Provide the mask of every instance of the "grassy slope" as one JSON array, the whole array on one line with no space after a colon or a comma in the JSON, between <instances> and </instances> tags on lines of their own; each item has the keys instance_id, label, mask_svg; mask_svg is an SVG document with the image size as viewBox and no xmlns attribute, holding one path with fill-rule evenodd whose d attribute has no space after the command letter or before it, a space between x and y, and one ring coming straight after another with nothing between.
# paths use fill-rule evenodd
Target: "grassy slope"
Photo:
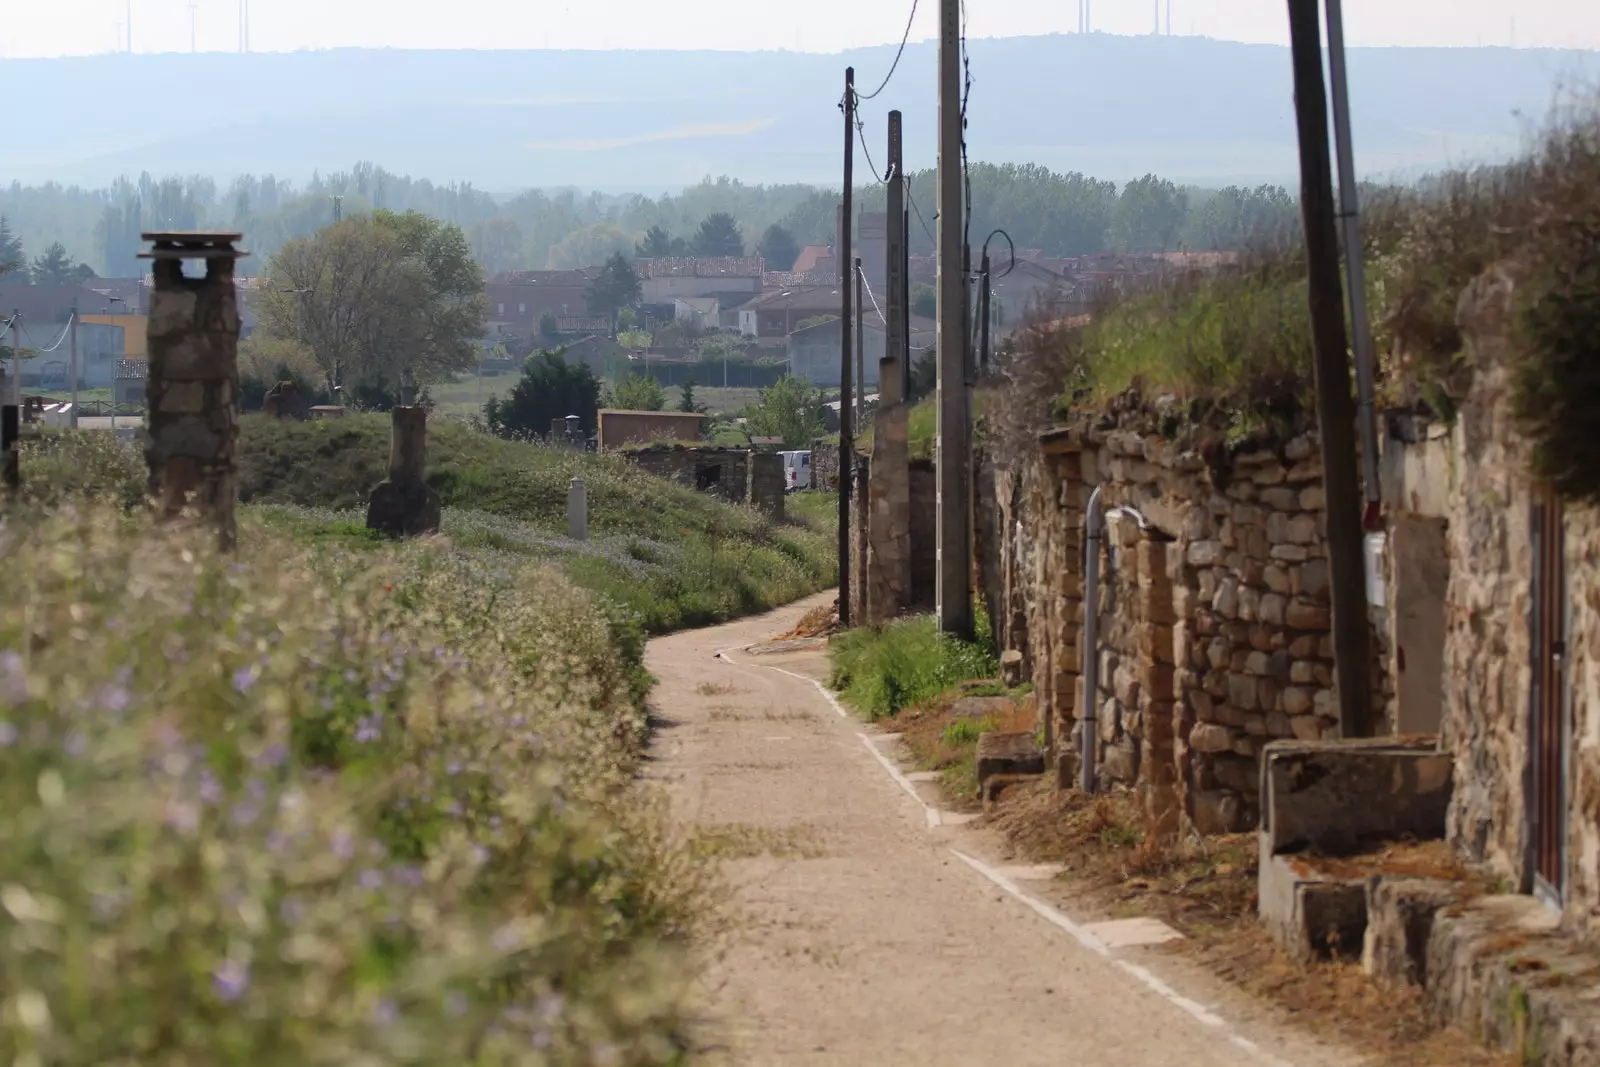
<instances>
[{"instance_id":1,"label":"grassy slope","mask_svg":"<svg viewBox=\"0 0 1600 1067\"><path fill-rule=\"evenodd\" d=\"M445 531L463 546L477 545L531 558L557 560L575 581L638 613L645 628L652 632L717 622L782 604L830 585L836 577L832 538L804 522L772 523L750 508L736 507L637 470L619 458L562 452L486 436L459 424L442 421L430 426L428 478L446 508ZM301 507L293 521L302 526L359 524L368 493L384 476L388 445L388 421L380 416L354 416L342 420L295 423L248 416L241 423L239 491L241 502ZM588 494L589 540L580 544L566 539L566 498L572 476L583 477Z\"/></svg>"}]
</instances>

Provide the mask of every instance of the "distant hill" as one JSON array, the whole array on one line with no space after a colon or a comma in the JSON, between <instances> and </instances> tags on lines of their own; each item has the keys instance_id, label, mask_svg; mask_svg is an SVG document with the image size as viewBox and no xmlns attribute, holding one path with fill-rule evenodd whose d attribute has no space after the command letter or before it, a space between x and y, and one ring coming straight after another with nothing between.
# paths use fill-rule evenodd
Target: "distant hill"
<instances>
[{"instance_id":1,"label":"distant hill","mask_svg":"<svg viewBox=\"0 0 1600 1067\"><path fill-rule=\"evenodd\" d=\"M843 67L853 63L864 91L875 87L894 55L887 46L828 56L800 53L342 50L277 54L173 54L0 61L0 100L6 101L0 180L102 183L120 174L268 173L299 179L362 158L436 181L465 180L494 191L561 185L656 192L722 173L752 182L801 181L837 184ZM969 148L973 159L1035 163L1121 181L1149 172L1201 184L1293 180L1296 170L1288 50L1186 37L1120 37L1096 34L972 40ZM1549 111L1561 83L1591 82L1600 71L1600 53L1552 50L1357 48L1350 53L1358 162L1365 174L1378 176L1504 155ZM864 110L870 149L881 168L886 110L904 110L908 165L934 162L935 50L925 43L910 46L890 87Z\"/></svg>"}]
</instances>

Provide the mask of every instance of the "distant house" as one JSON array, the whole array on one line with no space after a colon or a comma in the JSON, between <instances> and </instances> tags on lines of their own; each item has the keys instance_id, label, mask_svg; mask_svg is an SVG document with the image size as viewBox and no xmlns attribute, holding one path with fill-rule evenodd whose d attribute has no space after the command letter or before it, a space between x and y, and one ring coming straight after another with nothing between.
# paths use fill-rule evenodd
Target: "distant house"
<instances>
[{"instance_id":1,"label":"distant house","mask_svg":"<svg viewBox=\"0 0 1600 1067\"><path fill-rule=\"evenodd\" d=\"M1035 262L1019 259L1009 273L1001 274L1006 269L991 260L992 282L991 309L995 319L993 328L1003 336L1017 330L1032 312L1042 309L1049 310L1072 301L1076 288L1069 278Z\"/></svg>"},{"instance_id":2,"label":"distant house","mask_svg":"<svg viewBox=\"0 0 1600 1067\"><path fill-rule=\"evenodd\" d=\"M758 344L775 347L782 346L803 321L823 315L839 315L841 310L841 292L836 286L811 286L766 293L741 309L740 333L756 339Z\"/></svg>"},{"instance_id":3,"label":"distant house","mask_svg":"<svg viewBox=\"0 0 1600 1067\"><path fill-rule=\"evenodd\" d=\"M717 328L720 324L720 307L718 297L676 297L674 301L674 320L701 329Z\"/></svg>"},{"instance_id":4,"label":"distant house","mask_svg":"<svg viewBox=\"0 0 1600 1067\"><path fill-rule=\"evenodd\" d=\"M841 371L841 338L840 319L835 319L792 332L786 341L790 373L819 387L839 387ZM879 362L885 354L886 337L883 324L870 310L863 320L864 381L870 386L877 386ZM910 344L913 361L936 342L936 327L932 321L912 316Z\"/></svg>"},{"instance_id":5,"label":"distant house","mask_svg":"<svg viewBox=\"0 0 1600 1067\"><path fill-rule=\"evenodd\" d=\"M738 294L759 294L762 289L764 262L761 257L690 257L640 258L635 265L641 281L642 303L649 305L670 305L677 297L694 298L719 297Z\"/></svg>"},{"instance_id":6,"label":"distant house","mask_svg":"<svg viewBox=\"0 0 1600 1067\"><path fill-rule=\"evenodd\" d=\"M488 320L491 332L530 334L536 330L541 318L547 314L575 322L589 318L588 295L590 284L601 267L569 270L514 271L496 275L486 286L489 303ZM609 320L605 320L604 329L609 329Z\"/></svg>"},{"instance_id":7,"label":"distant house","mask_svg":"<svg viewBox=\"0 0 1600 1067\"><path fill-rule=\"evenodd\" d=\"M115 376L113 383L113 402L117 404L142 403L146 397L147 362L142 359L124 359L116 361Z\"/></svg>"},{"instance_id":8,"label":"distant house","mask_svg":"<svg viewBox=\"0 0 1600 1067\"><path fill-rule=\"evenodd\" d=\"M803 248L791 269L793 273L804 274L825 269L832 270L834 265L832 249L826 245L810 245Z\"/></svg>"}]
</instances>

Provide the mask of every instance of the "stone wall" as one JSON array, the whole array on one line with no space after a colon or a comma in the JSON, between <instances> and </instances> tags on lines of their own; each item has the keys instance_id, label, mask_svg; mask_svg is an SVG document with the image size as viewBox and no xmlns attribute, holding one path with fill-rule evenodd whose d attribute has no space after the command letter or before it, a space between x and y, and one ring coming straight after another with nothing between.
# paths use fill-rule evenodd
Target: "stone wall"
<instances>
[{"instance_id":1,"label":"stone wall","mask_svg":"<svg viewBox=\"0 0 1600 1067\"><path fill-rule=\"evenodd\" d=\"M737 449L666 446L625 452L624 456L630 462L658 476L670 479L690 488L711 493L731 503L745 503L749 489L749 451Z\"/></svg>"},{"instance_id":2,"label":"stone wall","mask_svg":"<svg viewBox=\"0 0 1600 1067\"><path fill-rule=\"evenodd\" d=\"M753 505L770 516L781 519L785 514L787 481L783 458L779 453L769 452L748 452L746 499Z\"/></svg>"},{"instance_id":3,"label":"stone wall","mask_svg":"<svg viewBox=\"0 0 1600 1067\"><path fill-rule=\"evenodd\" d=\"M1460 320L1467 337L1473 378L1453 431L1454 458L1448 508L1449 575L1446 602L1443 681L1446 738L1456 758L1456 787L1449 820L1449 837L1466 859L1483 862L1529 892L1534 874L1530 843L1529 784L1532 780L1529 719L1534 676L1531 619L1534 591L1533 494L1529 444L1519 434L1512 410L1509 325L1515 280L1509 272L1495 268L1464 293ZM1592 506L1565 507L1566 620L1564 674L1571 744L1567 770L1567 926L1600 940L1600 513Z\"/></svg>"},{"instance_id":4,"label":"stone wall","mask_svg":"<svg viewBox=\"0 0 1600 1067\"><path fill-rule=\"evenodd\" d=\"M997 503L1019 526L1014 537L997 540L1004 585L998 600L1014 607L1005 630L1009 642L1025 641L1041 715L1063 785L1076 782L1084 707L1079 640L1082 623L1084 509L1095 486L1101 486L1106 509L1132 509L1108 520L1100 600L1100 685L1093 695L1096 761L1103 779L1138 787L1151 818L1164 823L1181 818L1205 833L1243 830L1257 821L1260 748L1272 738L1319 739L1338 735L1338 706L1333 690L1328 571L1323 531L1321 473L1314 436L1306 434L1211 461L1148 430L1144 412L1134 410L1100 423L1081 422L1041 436L1038 451L996 481Z\"/></svg>"},{"instance_id":5,"label":"stone wall","mask_svg":"<svg viewBox=\"0 0 1600 1067\"><path fill-rule=\"evenodd\" d=\"M937 483L932 460L912 460L909 465L911 532L910 559L911 581L911 601L908 607L913 610L931 610L936 604L937 578Z\"/></svg>"},{"instance_id":6,"label":"stone wall","mask_svg":"<svg viewBox=\"0 0 1600 1067\"><path fill-rule=\"evenodd\" d=\"M840 448L838 442L820 438L812 442L811 488L832 491L838 489L838 483Z\"/></svg>"}]
</instances>

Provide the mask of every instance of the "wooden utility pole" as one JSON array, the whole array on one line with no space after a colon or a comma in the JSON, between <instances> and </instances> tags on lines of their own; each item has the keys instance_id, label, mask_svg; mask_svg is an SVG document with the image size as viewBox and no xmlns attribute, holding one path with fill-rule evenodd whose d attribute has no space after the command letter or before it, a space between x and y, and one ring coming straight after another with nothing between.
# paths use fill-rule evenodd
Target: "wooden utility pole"
<instances>
[{"instance_id":1,"label":"wooden utility pole","mask_svg":"<svg viewBox=\"0 0 1600 1067\"><path fill-rule=\"evenodd\" d=\"M1316 396L1322 451L1337 683L1342 736L1349 738L1372 736L1369 641L1362 543L1362 506L1357 474L1356 413L1352 396L1330 154L1326 95L1322 65L1319 0L1288 0L1302 179L1302 205L1313 333Z\"/></svg>"},{"instance_id":2,"label":"wooden utility pole","mask_svg":"<svg viewBox=\"0 0 1600 1067\"><path fill-rule=\"evenodd\" d=\"M70 426L75 429L78 427L79 381L78 312L76 304L73 305L70 320L70 352L69 373L71 377L70 383L70 403L71 407ZM113 395L113 412L115 409L115 395Z\"/></svg>"},{"instance_id":3,"label":"wooden utility pole","mask_svg":"<svg viewBox=\"0 0 1600 1067\"><path fill-rule=\"evenodd\" d=\"M968 415L967 350L967 287L964 264L960 26L961 0L940 0L937 244L938 273L937 530L937 616L940 631L967 641L973 636L969 511L970 423Z\"/></svg>"},{"instance_id":4,"label":"wooden utility pole","mask_svg":"<svg viewBox=\"0 0 1600 1067\"><path fill-rule=\"evenodd\" d=\"M847 271L851 262L851 230L853 219L853 156L855 105L854 72L851 66L845 73L845 93L842 107L844 118L843 212L835 258L841 298L841 384L838 525L839 615L841 626L850 626L851 573L850 558L850 522L851 488L855 472L855 460L850 405L850 387L852 354L852 294Z\"/></svg>"}]
</instances>

